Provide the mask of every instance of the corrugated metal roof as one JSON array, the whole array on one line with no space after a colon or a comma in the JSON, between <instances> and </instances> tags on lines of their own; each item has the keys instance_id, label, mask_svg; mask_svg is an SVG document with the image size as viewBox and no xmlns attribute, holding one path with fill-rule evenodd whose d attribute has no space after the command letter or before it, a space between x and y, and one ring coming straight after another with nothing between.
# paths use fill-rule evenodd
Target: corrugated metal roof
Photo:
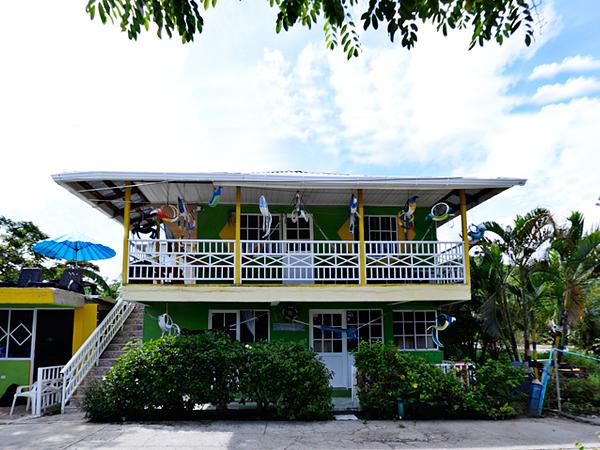
<instances>
[{"instance_id":1,"label":"corrugated metal roof","mask_svg":"<svg viewBox=\"0 0 600 450\"><path fill-rule=\"evenodd\" d=\"M146 214L157 205L176 201L178 196L183 197L190 204L206 204L210 199L214 186L222 186L221 204L235 204L235 186L241 187L243 204L255 204L260 195L266 195L270 205L291 205L296 191L301 191L306 205L348 205L351 194L363 188L365 205L402 207L409 196L419 195L418 206L430 206L443 200L455 208L459 202L459 189L464 189L467 195L467 207L471 208L513 186L525 184L526 179L504 178L485 179L454 177L400 177L318 173L297 171L281 171L283 172L243 173L215 172L211 173L158 173L136 172L76 172L53 175L55 181L78 197L121 222L125 184L132 184L132 221Z\"/></svg>"}]
</instances>

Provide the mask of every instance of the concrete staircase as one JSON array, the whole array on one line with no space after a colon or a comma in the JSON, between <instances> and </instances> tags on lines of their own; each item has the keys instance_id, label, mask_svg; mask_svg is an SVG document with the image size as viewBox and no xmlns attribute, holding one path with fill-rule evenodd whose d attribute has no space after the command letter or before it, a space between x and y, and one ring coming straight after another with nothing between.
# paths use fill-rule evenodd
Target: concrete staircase
<instances>
[{"instance_id":1,"label":"concrete staircase","mask_svg":"<svg viewBox=\"0 0 600 450\"><path fill-rule=\"evenodd\" d=\"M101 381L110 369L115 364L118 357L125 353L123 346L128 342L137 340L141 341L143 338L143 331L144 311L145 305L141 304L136 304L135 308L125 321L121 330L119 330L99 359L97 365L89 372L84 380L71 398L67 407L69 409L78 407L82 399L86 387L94 380Z\"/></svg>"}]
</instances>

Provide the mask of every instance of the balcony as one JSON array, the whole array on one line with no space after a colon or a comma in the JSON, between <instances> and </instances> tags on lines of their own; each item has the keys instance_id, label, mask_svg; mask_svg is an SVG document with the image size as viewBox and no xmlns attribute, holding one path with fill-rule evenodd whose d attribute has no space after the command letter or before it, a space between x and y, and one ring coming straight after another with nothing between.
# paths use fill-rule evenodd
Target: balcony
<instances>
[{"instance_id":1,"label":"balcony","mask_svg":"<svg viewBox=\"0 0 600 450\"><path fill-rule=\"evenodd\" d=\"M159 240L131 239L129 243L128 282L134 284L236 285L236 270L240 270L239 285L333 285L456 284L466 284L463 242L415 241L366 241L364 247L364 271L361 271L361 245L356 241L241 240L239 252L240 262L238 269L236 262L236 240Z\"/></svg>"}]
</instances>

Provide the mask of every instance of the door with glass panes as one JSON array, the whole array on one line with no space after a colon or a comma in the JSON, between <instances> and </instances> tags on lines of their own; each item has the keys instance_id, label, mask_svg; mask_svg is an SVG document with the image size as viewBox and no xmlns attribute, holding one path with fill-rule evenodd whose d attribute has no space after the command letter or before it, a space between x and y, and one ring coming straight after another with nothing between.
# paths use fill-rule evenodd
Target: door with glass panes
<instances>
[{"instance_id":1,"label":"door with glass panes","mask_svg":"<svg viewBox=\"0 0 600 450\"><path fill-rule=\"evenodd\" d=\"M352 370L354 363L354 357L353 352L357 350L361 341L370 342L377 340L383 340L383 315L381 309L355 309L342 311L330 310L311 311L310 318L311 327L310 336L312 349L316 352L325 364L334 374L331 384L332 387L343 388L352 388Z\"/></svg>"},{"instance_id":2,"label":"door with glass panes","mask_svg":"<svg viewBox=\"0 0 600 450\"><path fill-rule=\"evenodd\" d=\"M285 240L294 242L286 242L286 253L284 261L283 284L310 284L314 283L313 265L313 250L311 241L313 236L312 225L312 217L308 215L309 221L299 218L294 222L291 214L286 215L285 230Z\"/></svg>"}]
</instances>

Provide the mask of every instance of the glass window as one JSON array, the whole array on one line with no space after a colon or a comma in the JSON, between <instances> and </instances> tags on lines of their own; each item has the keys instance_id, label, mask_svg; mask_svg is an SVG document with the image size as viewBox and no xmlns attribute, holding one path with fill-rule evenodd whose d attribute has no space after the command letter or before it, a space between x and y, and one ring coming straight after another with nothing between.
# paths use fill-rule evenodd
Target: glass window
<instances>
[{"instance_id":1,"label":"glass window","mask_svg":"<svg viewBox=\"0 0 600 450\"><path fill-rule=\"evenodd\" d=\"M368 241L398 241L397 221L396 216L365 216L365 239Z\"/></svg>"},{"instance_id":2,"label":"glass window","mask_svg":"<svg viewBox=\"0 0 600 450\"><path fill-rule=\"evenodd\" d=\"M408 350L419 350L438 349L433 341L431 333L436 331L431 328L436 325L436 315L435 311L393 311L393 325L394 341L398 348Z\"/></svg>"},{"instance_id":3,"label":"glass window","mask_svg":"<svg viewBox=\"0 0 600 450\"><path fill-rule=\"evenodd\" d=\"M0 310L0 358L6 358L7 352L8 336L9 310Z\"/></svg>"},{"instance_id":4,"label":"glass window","mask_svg":"<svg viewBox=\"0 0 600 450\"><path fill-rule=\"evenodd\" d=\"M263 240L263 236L264 234L262 230L263 222L264 218L258 214L242 214L240 224L240 235L242 240ZM273 213L269 239L272 240L279 240L280 238L279 216L274 214Z\"/></svg>"},{"instance_id":5,"label":"glass window","mask_svg":"<svg viewBox=\"0 0 600 450\"><path fill-rule=\"evenodd\" d=\"M269 339L269 311L263 310L243 310L239 311L210 312L210 324L212 329L225 331L232 339L238 340L244 343L251 343Z\"/></svg>"},{"instance_id":6,"label":"glass window","mask_svg":"<svg viewBox=\"0 0 600 450\"><path fill-rule=\"evenodd\" d=\"M33 337L33 320L34 310L25 310L13 309L11 310L0 310L0 358L31 358L31 354Z\"/></svg>"},{"instance_id":7,"label":"glass window","mask_svg":"<svg viewBox=\"0 0 600 450\"><path fill-rule=\"evenodd\" d=\"M361 340L369 342L383 339L383 333L382 310L347 310L346 314L347 329L355 329L355 334L348 333L347 347L349 351L357 350Z\"/></svg>"}]
</instances>

